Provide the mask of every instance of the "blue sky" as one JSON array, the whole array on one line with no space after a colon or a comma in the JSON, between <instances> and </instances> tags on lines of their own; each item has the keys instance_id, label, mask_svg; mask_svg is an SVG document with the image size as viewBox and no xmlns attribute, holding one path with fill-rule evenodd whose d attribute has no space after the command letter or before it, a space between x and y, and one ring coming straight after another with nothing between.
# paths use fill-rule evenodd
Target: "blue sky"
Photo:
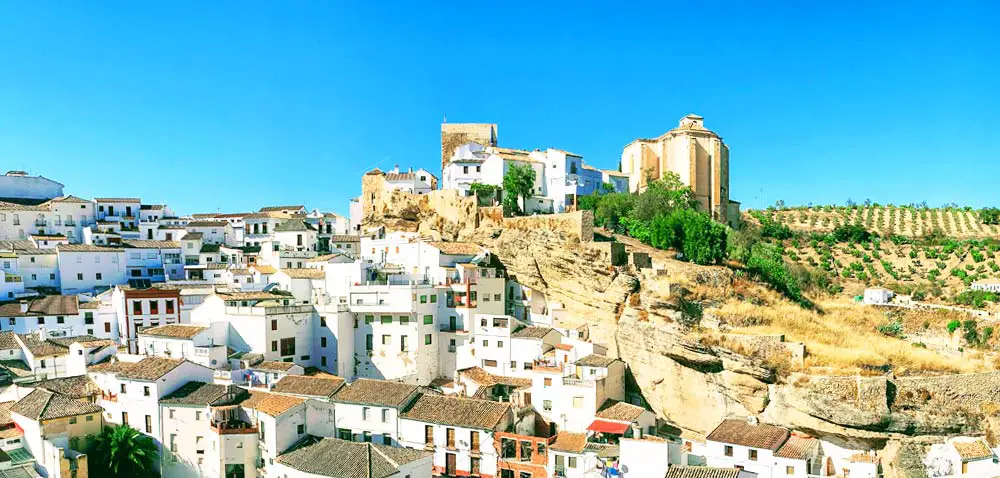
<instances>
[{"instance_id":1,"label":"blue sky","mask_svg":"<svg viewBox=\"0 0 1000 478\"><path fill-rule=\"evenodd\" d=\"M674 127L681 116L695 112L731 147L731 195L751 208L783 200L789 204L856 201L996 204L1000 160L1000 38L998 2L664 2L572 2L466 2L402 3L378 2L7 2L0 2L0 169L27 169L65 183L67 192L81 196L141 196L146 202L167 202L181 213L252 210L267 204L299 204L346 213L348 198L359 193L361 173L372 166L415 165L439 172L439 126L445 115L449 122L497 122L502 146L521 148L557 147L581 154L600 168L616 168L622 147L634 138L654 136Z\"/></svg>"}]
</instances>

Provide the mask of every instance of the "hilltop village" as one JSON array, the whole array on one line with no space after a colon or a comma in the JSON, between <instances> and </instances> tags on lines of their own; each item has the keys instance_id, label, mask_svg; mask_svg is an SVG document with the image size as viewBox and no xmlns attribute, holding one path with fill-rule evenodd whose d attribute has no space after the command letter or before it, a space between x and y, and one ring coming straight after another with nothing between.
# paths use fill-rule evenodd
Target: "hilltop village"
<instances>
[{"instance_id":1,"label":"hilltop village","mask_svg":"<svg viewBox=\"0 0 1000 478\"><path fill-rule=\"evenodd\" d=\"M775 478L908 476L886 442L907 434L888 422L861 432L827 431L842 418L829 416L823 424L799 427L774 418L776 406L797 407L769 370L704 341L651 344L662 337L640 302L671 296L677 282L652 292L647 288L672 272L674 258L628 239L600 240L592 212L580 206L584 198L607 193L640 193L660 178L673 177L690 190L695 206L721 227L740 228L740 204L729 197L729 147L695 115L687 115L667 134L626 144L616 170L596 169L574 153L555 148L524 150L499 146L497 124L442 124L440 172L416 168L373 169L359 178L362 194L350 201L348 217L296 205L261 206L257 211L177 214L169 206L126 197L82 198L65 194L61 183L17 170L0 177L0 382L0 476L86 477L101 457L106 428L129 427L156 446L155 474L167 477L562 477ZM931 476L1000 476L996 444L982 435L944 425L923 448L915 466ZM877 386L854 376L813 382L831 402L841 390L861 404ZM703 385L649 379L648 368L669 370L680 365ZM503 191L512 171L529 171L526 196L507 201ZM571 266L526 259L534 246ZM778 339L775 345L803 359L806 346ZM718 268L696 273L702 284L722 281ZM890 299L873 288L865 300L882 305ZM883 390L913 383L880 378ZM876 409L854 421L883 420ZM665 406L672 395L692 407ZM554 272L567 280L562 285L546 279Z\"/></svg>"}]
</instances>

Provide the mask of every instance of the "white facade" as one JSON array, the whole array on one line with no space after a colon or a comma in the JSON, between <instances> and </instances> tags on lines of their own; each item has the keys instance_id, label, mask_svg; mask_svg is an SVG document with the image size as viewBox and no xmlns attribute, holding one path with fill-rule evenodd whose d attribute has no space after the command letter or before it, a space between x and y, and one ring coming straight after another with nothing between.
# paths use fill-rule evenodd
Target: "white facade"
<instances>
[{"instance_id":1,"label":"white facade","mask_svg":"<svg viewBox=\"0 0 1000 478\"><path fill-rule=\"evenodd\" d=\"M870 305L875 305L886 304L890 302L894 294L891 290L883 288L877 287L875 288L866 288L864 292L864 303Z\"/></svg>"},{"instance_id":2,"label":"white facade","mask_svg":"<svg viewBox=\"0 0 1000 478\"><path fill-rule=\"evenodd\" d=\"M9 171L0 178L0 198L37 199L49 199L61 196L63 195L63 185L57 182L41 176L29 176L25 171Z\"/></svg>"},{"instance_id":3,"label":"white facade","mask_svg":"<svg viewBox=\"0 0 1000 478\"><path fill-rule=\"evenodd\" d=\"M125 257L124 250L115 248L105 248L94 246L71 246L58 246L58 255L60 286L64 294L73 294L94 291L95 288L108 288L114 285L122 284L127 281Z\"/></svg>"}]
</instances>

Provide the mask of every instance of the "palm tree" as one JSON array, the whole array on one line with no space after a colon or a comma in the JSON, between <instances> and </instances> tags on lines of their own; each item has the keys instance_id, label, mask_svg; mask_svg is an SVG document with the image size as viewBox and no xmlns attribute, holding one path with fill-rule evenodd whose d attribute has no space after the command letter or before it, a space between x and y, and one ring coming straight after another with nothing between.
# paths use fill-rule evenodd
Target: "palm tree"
<instances>
[{"instance_id":1,"label":"palm tree","mask_svg":"<svg viewBox=\"0 0 1000 478\"><path fill-rule=\"evenodd\" d=\"M151 477L158 476L158 447L152 439L127 425L118 425L104 428L102 432L95 441L94 448L90 455L90 473L96 476L112 476Z\"/></svg>"}]
</instances>

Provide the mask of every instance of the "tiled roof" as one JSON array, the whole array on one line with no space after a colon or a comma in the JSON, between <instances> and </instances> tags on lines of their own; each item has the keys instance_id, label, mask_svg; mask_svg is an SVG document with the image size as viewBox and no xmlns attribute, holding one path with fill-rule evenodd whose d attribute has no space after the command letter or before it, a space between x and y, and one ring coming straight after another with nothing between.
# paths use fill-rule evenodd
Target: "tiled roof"
<instances>
[{"instance_id":1,"label":"tiled roof","mask_svg":"<svg viewBox=\"0 0 1000 478\"><path fill-rule=\"evenodd\" d=\"M218 253L221 248L221 246L217 244L203 244L200 249L199 253Z\"/></svg>"},{"instance_id":2,"label":"tiled roof","mask_svg":"<svg viewBox=\"0 0 1000 478\"><path fill-rule=\"evenodd\" d=\"M519 388L531 386L531 379L527 378L521 378L501 376L491 374L480 367L472 367L458 371L459 375L470 379L483 387L500 384L513 386Z\"/></svg>"},{"instance_id":3,"label":"tiled roof","mask_svg":"<svg viewBox=\"0 0 1000 478\"><path fill-rule=\"evenodd\" d=\"M58 244L57 248L59 252L93 252L114 253L118 253L123 250L120 248L99 246L82 244Z\"/></svg>"},{"instance_id":4,"label":"tiled roof","mask_svg":"<svg viewBox=\"0 0 1000 478\"><path fill-rule=\"evenodd\" d=\"M260 208L259 212L277 212L287 210L300 210L304 209L304 205L291 205L289 206L269 206Z\"/></svg>"},{"instance_id":5,"label":"tiled roof","mask_svg":"<svg viewBox=\"0 0 1000 478\"><path fill-rule=\"evenodd\" d=\"M48 316L57 316L78 315L79 306L79 300L77 296L73 295L54 295L31 299L27 299L28 307L26 312L21 312L21 303L9 303L0 305L0 316L5 317Z\"/></svg>"},{"instance_id":6,"label":"tiled roof","mask_svg":"<svg viewBox=\"0 0 1000 478\"><path fill-rule=\"evenodd\" d=\"M671 465L667 473L666 478L738 478L741 470L733 467L727 468L720 468L697 466Z\"/></svg>"},{"instance_id":7,"label":"tiled roof","mask_svg":"<svg viewBox=\"0 0 1000 478\"><path fill-rule=\"evenodd\" d=\"M338 253L332 253L330 254L326 254L314 257L306 260L306 262L324 262L337 257L344 256L344 254Z\"/></svg>"},{"instance_id":8,"label":"tiled roof","mask_svg":"<svg viewBox=\"0 0 1000 478\"><path fill-rule=\"evenodd\" d=\"M602 172L607 174L610 176L628 177L631 176L627 173L611 170L601 170Z\"/></svg>"},{"instance_id":9,"label":"tiled roof","mask_svg":"<svg viewBox=\"0 0 1000 478\"><path fill-rule=\"evenodd\" d=\"M510 412L510 405L494 401L426 394L421 394L401 416L413 420L449 425L460 427L492 430Z\"/></svg>"},{"instance_id":10,"label":"tiled roof","mask_svg":"<svg viewBox=\"0 0 1000 478\"><path fill-rule=\"evenodd\" d=\"M878 464L879 461L877 456L862 453L858 453L851 456L848 460L852 463L863 463Z\"/></svg>"},{"instance_id":11,"label":"tiled roof","mask_svg":"<svg viewBox=\"0 0 1000 478\"><path fill-rule=\"evenodd\" d=\"M15 333L10 331L6 331L4 332L0 332L0 350L8 350L19 349L20 345L17 341L15 337Z\"/></svg>"},{"instance_id":12,"label":"tiled roof","mask_svg":"<svg viewBox=\"0 0 1000 478\"><path fill-rule=\"evenodd\" d=\"M13 420L10 415L10 410L17 401L0 402L0 427L12 424Z\"/></svg>"},{"instance_id":13,"label":"tiled roof","mask_svg":"<svg viewBox=\"0 0 1000 478\"><path fill-rule=\"evenodd\" d=\"M72 195L67 195L59 197L49 200L52 202L61 202L82 203L88 203L92 202Z\"/></svg>"},{"instance_id":14,"label":"tiled roof","mask_svg":"<svg viewBox=\"0 0 1000 478\"><path fill-rule=\"evenodd\" d=\"M575 453L582 453L587 442L586 434L582 433L563 432L558 432L556 439L550 447L551 450Z\"/></svg>"},{"instance_id":15,"label":"tiled roof","mask_svg":"<svg viewBox=\"0 0 1000 478\"><path fill-rule=\"evenodd\" d=\"M438 249L444 254L457 255L474 255L478 254L482 251L481 247L473 243L461 242L453 242L431 241L425 244Z\"/></svg>"},{"instance_id":16,"label":"tiled roof","mask_svg":"<svg viewBox=\"0 0 1000 478\"><path fill-rule=\"evenodd\" d=\"M92 366L88 368L88 372L102 372L115 373L119 378L148 381L154 381L162 377L182 364L186 360L178 360L156 357L146 357L137 362L124 362L120 361L101 364Z\"/></svg>"},{"instance_id":17,"label":"tiled roof","mask_svg":"<svg viewBox=\"0 0 1000 478\"><path fill-rule=\"evenodd\" d=\"M547 327L543 327L530 326L526 327L523 327L515 331L511 335L512 338L520 338L541 339L554 329Z\"/></svg>"},{"instance_id":18,"label":"tiled roof","mask_svg":"<svg viewBox=\"0 0 1000 478\"><path fill-rule=\"evenodd\" d=\"M0 368L14 377L22 378L23 377L30 377L34 375L23 360L0 360Z\"/></svg>"},{"instance_id":19,"label":"tiled roof","mask_svg":"<svg viewBox=\"0 0 1000 478\"><path fill-rule=\"evenodd\" d=\"M209 328L208 326L195 325L189 324L168 324L163 326L150 327L138 332L139 335L190 339Z\"/></svg>"},{"instance_id":20,"label":"tiled roof","mask_svg":"<svg viewBox=\"0 0 1000 478\"><path fill-rule=\"evenodd\" d=\"M228 301L239 300L257 300L280 299L290 299L291 296L265 291L249 291L241 292L217 292L217 295L224 300Z\"/></svg>"},{"instance_id":21,"label":"tiled roof","mask_svg":"<svg viewBox=\"0 0 1000 478\"><path fill-rule=\"evenodd\" d=\"M279 463L305 474L341 478L382 478L400 475L400 466L425 458L430 453L419 450L366 443L346 441L334 438L325 438L311 437L276 458Z\"/></svg>"},{"instance_id":22,"label":"tiled roof","mask_svg":"<svg viewBox=\"0 0 1000 478\"><path fill-rule=\"evenodd\" d=\"M286 268L281 271L293 279L321 279L325 278L325 272L319 269L307 268L298 269L296 268Z\"/></svg>"},{"instance_id":23,"label":"tiled roof","mask_svg":"<svg viewBox=\"0 0 1000 478\"><path fill-rule=\"evenodd\" d=\"M611 399L607 399L595 415L596 418L626 422L634 422L646 411L644 408L624 402Z\"/></svg>"},{"instance_id":24,"label":"tiled roof","mask_svg":"<svg viewBox=\"0 0 1000 478\"><path fill-rule=\"evenodd\" d=\"M11 412L19 414L33 420L45 420L96 413L100 413L104 410L97 404L79 400L38 388L22 398L11 408Z\"/></svg>"},{"instance_id":25,"label":"tiled roof","mask_svg":"<svg viewBox=\"0 0 1000 478\"><path fill-rule=\"evenodd\" d=\"M360 242L360 236L352 235L333 235L329 237L330 242Z\"/></svg>"},{"instance_id":26,"label":"tiled roof","mask_svg":"<svg viewBox=\"0 0 1000 478\"><path fill-rule=\"evenodd\" d=\"M181 247L178 241L141 240L123 240L123 245L128 248L159 249L178 249Z\"/></svg>"},{"instance_id":27,"label":"tiled roof","mask_svg":"<svg viewBox=\"0 0 1000 478\"><path fill-rule=\"evenodd\" d=\"M341 388L333 397L334 401L349 403L397 408L403 407L413 394L419 390L417 386L388 381L368 379L359 379Z\"/></svg>"},{"instance_id":28,"label":"tiled roof","mask_svg":"<svg viewBox=\"0 0 1000 478\"><path fill-rule=\"evenodd\" d=\"M289 232L310 231L314 230L310 225L305 222L301 220L290 220L277 224L274 228L274 232Z\"/></svg>"},{"instance_id":29,"label":"tiled roof","mask_svg":"<svg viewBox=\"0 0 1000 478\"><path fill-rule=\"evenodd\" d=\"M272 266L268 265L252 265L250 267L256 270L261 274L275 274L278 270Z\"/></svg>"},{"instance_id":30,"label":"tiled roof","mask_svg":"<svg viewBox=\"0 0 1000 478\"><path fill-rule=\"evenodd\" d=\"M234 385L224 385L194 381L190 381L161 399L160 404L217 406L226 405L233 405L241 403L250 398L250 393L246 390Z\"/></svg>"},{"instance_id":31,"label":"tiled roof","mask_svg":"<svg viewBox=\"0 0 1000 478\"><path fill-rule=\"evenodd\" d=\"M243 407L250 408L273 417L277 417L304 402L307 399L264 392L251 392L251 397L242 403Z\"/></svg>"},{"instance_id":32,"label":"tiled roof","mask_svg":"<svg viewBox=\"0 0 1000 478\"><path fill-rule=\"evenodd\" d=\"M90 397L101 393L100 387L86 375L74 376L50 379L32 383L30 387L43 389L73 398L80 399Z\"/></svg>"},{"instance_id":33,"label":"tiled roof","mask_svg":"<svg viewBox=\"0 0 1000 478\"><path fill-rule=\"evenodd\" d=\"M136 198L96 198L93 200L97 202L120 203L139 203L141 202L140 198Z\"/></svg>"},{"instance_id":34,"label":"tiled roof","mask_svg":"<svg viewBox=\"0 0 1000 478\"><path fill-rule=\"evenodd\" d=\"M140 210L163 210L165 207L165 205L159 204L154 204L150 205L142 205L140 206Z\"/></svg>"},{"instance_id":35,"label":"tiled roof","mask_svg":"<svg viewBox=\"0 0 1000 478\"><path fill-rule=\"evenodd\" d=\"M973 461L992 457L993 453L982 440L974 440L976 441L962 442L952 442L952 445L963 461Z\"/></svg>"},{"instance_id":36,"label":"tiled roof","mask_svg":"<svg viewBox=\"0 0 1000 478\"><path fill-rule=\"evenodd\" d=\"M276 383L272 389L273 392L279 393L308 396L331 397L346 382L342 378L333 376L325 377L302 376L290 375L284 377Z\"/></svg>"},{"instance_id":37,"label":"tiled roof","mask_svg":"<svg viewBox=\"0 0 1000 478\"><path fill-rule=\"evenodd\" d=\"M195 240L202 239L203 237L203 233L197 232L186 232L182 238L180 239L185 240Z\"/></svg>"},{"instance_id":38,"label":"tiled roof","mask_svg":"<svg viewBox=\"0 0 1000 478\"><path fill-rule=\"evenodd\" d=\"M269 361L262 361L251 368L255 370L276 371L286 372L296 365L295 363L291 362Z\"/></svg>"},{"instance_id":39,"label":"tiled roof","mask_svg":"<svg viewBox=\"0 0 1000 478\"><path fill-rule=\"evenodd\" d=\"M814 438L795 435L791 435L787 441L774 453L774 456L785 458L803 460L809 458L820 442Z\"/></svg>"},{"instance_id":40,"label":"tiled roof","mask_svg":"<svg viewBox=\"0 0 1000 478\"><path fill-rule=\"evenodd\" d=\"M592 354L581 358L576 361L575 365L581 366L598 367L607 367L617 360L617 359L595 354Z\"/></svg>"},{"instance_id":41,"label":"tiled roof","mask_svg":"<svg viewBox=\"0 0 1000 478\"><path fill-rule=\"evenodd\" d=\"M186 224L186 227L224 227L229 224L227 221L221 220L194 220L196 221L191 221Z\"/></svg>"},{"instance_id":42,"label":"tiled roof","mask_svg":"<svg viewBox=\"0 0 1000 478\"><path fill-rule=\"evenodd\" d=\"M750 424L746 419L725 419L707 436L707 440L775 451L789 438L789 432L785 428L764 424Z\"/></svg>"}]
</instances>

